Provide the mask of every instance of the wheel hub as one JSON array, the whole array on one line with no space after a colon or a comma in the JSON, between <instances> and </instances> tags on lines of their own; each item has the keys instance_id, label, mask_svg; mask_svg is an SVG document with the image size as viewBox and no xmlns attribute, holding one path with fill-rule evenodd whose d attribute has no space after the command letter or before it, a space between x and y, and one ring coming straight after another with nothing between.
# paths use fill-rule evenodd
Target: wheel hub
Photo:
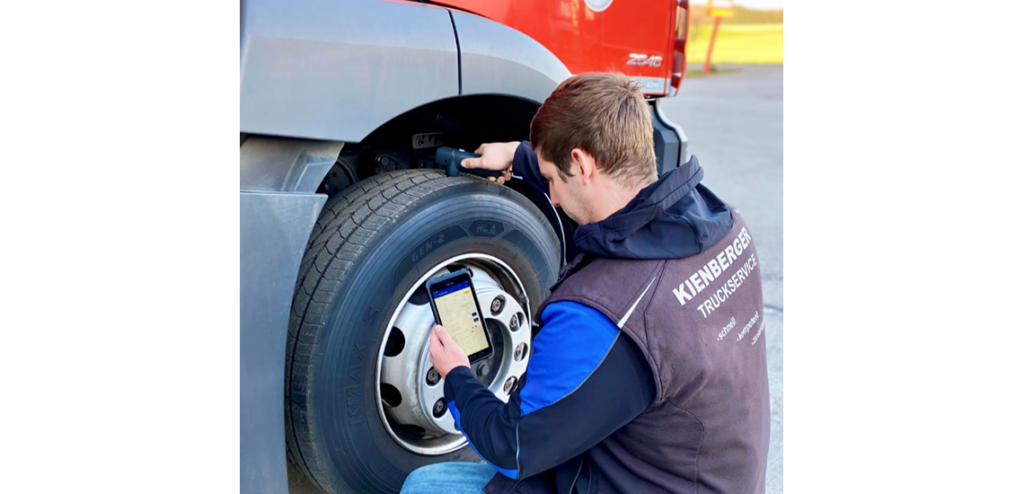
<instances>
[{"instance_id":1,"label":"wheel hub","mask_svg":"<svg viewBox=\"0 0 1024 494\"><path fill-rule=\"evenodd\" d=\"M424 287L426 280L465 267L469 268L480 306L485 308L484 322L494 349L493 356L473 364L474 374L500 399L506 402L528 365L530 340L529 303L518 277L501 260L481 254L468 254L441 263L419 281L400 303L385 335L385 344L378 359L378 408L388 432L402 447L421 454L436 455L448 453L465 445L465 437L455 428L454 419L444 399L444 381L429 361L429 338L434 319ZM519 300L528 306L523 308Z\"/></svg>"}]
</instances>

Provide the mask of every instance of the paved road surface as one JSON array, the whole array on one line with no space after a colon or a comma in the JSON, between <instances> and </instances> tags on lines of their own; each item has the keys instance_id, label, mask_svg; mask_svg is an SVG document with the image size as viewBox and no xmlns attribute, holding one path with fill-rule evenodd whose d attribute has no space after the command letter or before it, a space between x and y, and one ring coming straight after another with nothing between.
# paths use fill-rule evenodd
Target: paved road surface
<instances>
[{"instance_id":1,"label":"paved road surface","mask_svg":"<svg viewBox=\"0 0 1024 494\"><path fill-rule=\"evenodd\" d=\"M690 78L685 81L680 97L664 100L663 106L668 118L681 126L690 138L690 152L697 156L705 170L705 184L726 201L738 208L750 226L761 262L766 320L766 340L768 351L772 416L767 493L782 493L782 411L783 304L782 191L783 161L782 147L783 99L783 67L767 67L738 67L719 75ZM289 487L291 494L321 494L320 490L289 464Z\"/></svg>"}]
</instances>

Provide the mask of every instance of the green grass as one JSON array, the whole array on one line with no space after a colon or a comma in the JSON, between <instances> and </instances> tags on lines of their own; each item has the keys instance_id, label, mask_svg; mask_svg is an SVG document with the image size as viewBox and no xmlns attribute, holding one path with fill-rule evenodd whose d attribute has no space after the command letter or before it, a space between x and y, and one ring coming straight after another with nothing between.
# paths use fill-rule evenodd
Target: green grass
<instances>
[{"instance_id":1,"label":"green grass","mask_svg":"<svg viewBox=\"0 0 1024 494\"><path fill-rule=\"evenodd\" d=\"M686 72L685 79L689 79L707 77L718 75L723 75L742 72L740 70L731 68L727 69L723 69L713 65L709 74L704 74L702 69L698 68L695 70L689 70Z\"/></svg>"},{"instance_id":2,"label":"green grass","mask_svg":"<svg viewBox=\"0 0 1024 494\"><path fill-rule=\"evenodd\" d=\"M783 24L722 24L719 28L712 55L712 64L783 64ZM687 45L688 63L704 63L712 30L710 24L696 27L691 26L690 39Z\"/></svg>"}]
</instances>

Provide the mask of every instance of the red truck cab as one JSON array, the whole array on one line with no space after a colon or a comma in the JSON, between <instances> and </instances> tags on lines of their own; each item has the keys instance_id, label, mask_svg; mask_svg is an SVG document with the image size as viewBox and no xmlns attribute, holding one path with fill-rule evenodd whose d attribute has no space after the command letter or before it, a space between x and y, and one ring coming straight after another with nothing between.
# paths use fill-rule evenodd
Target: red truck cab
<instances>
[{"instance_id":1,"label":"red truck cab","mask_svg":"<svg viewBox=\"0 0 1024 494\"><path fill-rule=\"evenodd\" d=\"M571 0L556 2L541 0L494 0L483 2L472 0L443 0L435 3L478 14L522 32L546 47L559 58L573 74L588 72L619 72L640 82L645 94L652 96L673 96L678 90L685 68L686 14L689 0L660 0L656 1L634 0Z\"/></svg>"}]
</instances>

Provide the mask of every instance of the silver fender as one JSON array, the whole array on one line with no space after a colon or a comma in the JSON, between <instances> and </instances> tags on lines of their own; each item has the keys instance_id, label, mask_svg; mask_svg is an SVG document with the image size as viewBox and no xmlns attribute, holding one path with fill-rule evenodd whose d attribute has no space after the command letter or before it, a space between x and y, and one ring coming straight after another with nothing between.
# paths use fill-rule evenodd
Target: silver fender
<instances>
[{"instance_id":1,"label":"silver fender","mask_svg":"<svg viewBox=\"0 0 1024 494\"><path fill-rule=\"evenodd\" d=\"M240 131L245 133L357 142L390 119L418 106L458 94L458 54L451 18L446 9L410 2L367 0L293 1L278 0L247 0L242 8Z\"/></svg>"},{"instance_id":2,"label":"silver fender","mask_svg":"<svg viewBox=\"0 0 1024 494\"><path fill-rule=\"evenodd\" d=\"M572 75L562 62L545 47L525 34L499 23L477 15L452 10L453 18L461 53L462 95L485 94L499 94L515 96L541 104L560 83Z\"/></svg>"},{"instance_id":3,"label":"silver fender","mask_svg":"<svg viewBox=\"0 0 1024 494\"><path fill-rule=\"evenodd\" d=\"M240 148L240 488L242 494L287 494L286 448L284 429L284 387L287 329L298 269L314 224L328 196L314 193L327 170L332 166L343 146L342 142L252 136L242 139Z\"/></svg>"}]
</instances>

